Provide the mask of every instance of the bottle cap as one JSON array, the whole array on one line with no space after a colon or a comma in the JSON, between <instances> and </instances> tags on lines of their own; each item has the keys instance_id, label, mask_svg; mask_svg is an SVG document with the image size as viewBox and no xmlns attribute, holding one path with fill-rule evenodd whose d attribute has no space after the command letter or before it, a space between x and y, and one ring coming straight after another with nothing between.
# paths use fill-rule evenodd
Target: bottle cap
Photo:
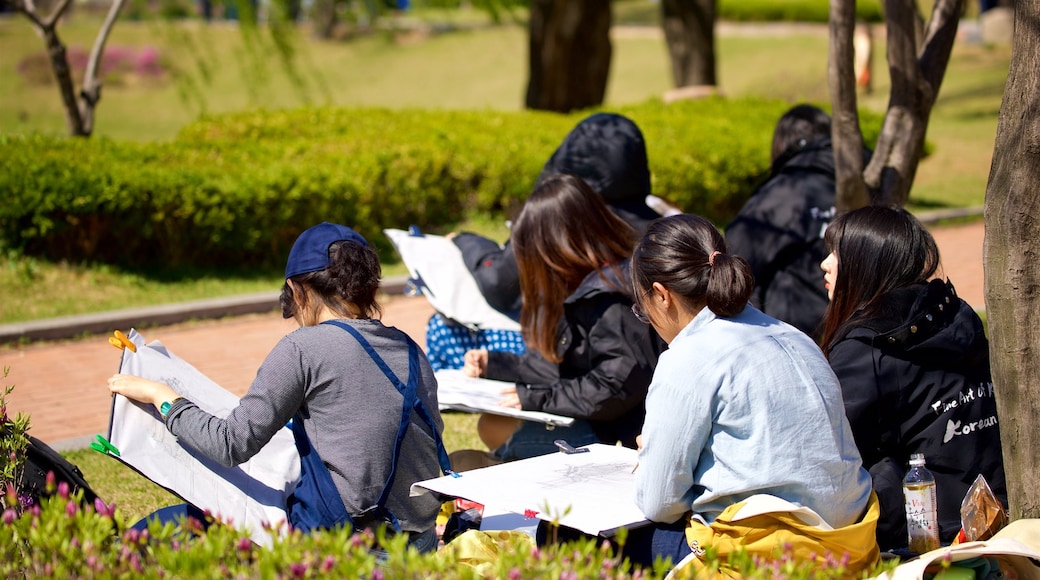
<instances>
[{"instance_id":1,"label":"bottle cap","mask_svg":"<svg viewBox=\"0 0 1040 580\"><path fill-rule=\"evenodd\" d=\"M909 463L911 465L924 465L925 461L924 454L920 453L915 453L911 455Z\"/></svg>"}]
</instances>

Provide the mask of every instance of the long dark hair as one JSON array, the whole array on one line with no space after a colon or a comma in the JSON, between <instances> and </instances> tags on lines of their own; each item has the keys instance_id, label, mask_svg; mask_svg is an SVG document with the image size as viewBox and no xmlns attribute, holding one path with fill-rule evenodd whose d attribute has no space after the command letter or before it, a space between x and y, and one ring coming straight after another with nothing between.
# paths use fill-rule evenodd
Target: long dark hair
<instances>
[{"instance_id":1,"label":"long dark hair","mask_svg":"<svg viewBox=\"0 0 1040 580\"><path fill-rule=\"evenodd\" d=\"M381 282L381 268L377 254L368 246L352 241L339 241L329 247L330 266L326 269L299 275L290 279L300 291L307 290L307 296L317 298L306 303L305 308L316 313L324 304L341 317L366 319L381 314L381 309L375 298ZM283 318L295 317L297 306L292 289L287 282L283 286L279 300Z\"/></svg>"},{"instance_id":2,"label":"long dark hair","mask_svg":"<svg viewBox=\"0 0 1040 580\"><path fill-rule=\"evenodd\" d=\"M933 237L915 217L902 208L875 206L869 206L840 215L829 226L825 234L825 244L837 259L837 274L832 297L824 318L821 344L825 353L829 353L834 341L841 337L851 325L876 314L884 296L895 289L927 281L932 278L939 266L939 252Z\"/></svg>"},{"instance_id":3,"label":"long dark hair","mask_svg":"<svg viewBox=\"0 0 1040 580\"><path fill-rule=\"evenodd\" d=\"M564 300L575 291L588 274L609 265L621 277L619 264L631 255L635 234L629 225L611 212L602 199L580 178L564 173L544 180L526 201L512 227L511 242L517 259L522 295L521 326L526 343L552 362L561 362L556 350L558 326L562 317ZM617 289L627 294L627 287Z\"/></svg>"},{"instance_id":4,"label":"long dark hair","mask_svg":"<svg viewBox=\"0 0 1040 580\"><path fill-rule=\"evenodd\" d=\"M639 302L651 290L653 283L660 283L683 300L688 308L695 311L706 306L719 317L732 317L743 311L751 295L754 285L754 278L749 265L743 258L728 254L723 237L712 223L702 217L690 214L682 214L654 220L634 251L630 270L633 287Z\"/></svg>"}]
</instances>

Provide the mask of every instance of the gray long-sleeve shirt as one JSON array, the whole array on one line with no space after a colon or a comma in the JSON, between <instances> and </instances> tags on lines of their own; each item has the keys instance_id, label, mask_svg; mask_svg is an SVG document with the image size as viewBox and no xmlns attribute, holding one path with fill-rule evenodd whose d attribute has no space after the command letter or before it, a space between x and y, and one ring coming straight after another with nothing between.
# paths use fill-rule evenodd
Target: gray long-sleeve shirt
<instances>
[{"instance_id":1,"label":"gray long-sleeve shirt","mask_svg":"<svg viewBox=\"0 0 1040 580\"><path fill-rule=\"evenodd\" d=\"M187 400L178 400L165 418L168 429L183 442L223 465L232 466L246 461L258 452L299 410L303 416L305 429L312 445L327 467L349 513L355 515L375 504L390 471L393 448L401 414L402 397L355 338L341 328L327 324L300 328L282 338L263 362L248 392L225 420L212 416ZM433 527L440 503L432 493L410 498L409 489L413 482L440 476L435 440L426 424L414 411L400 453L396 476L387 505L406 531L424 531ZM403 383L408 381L408 348L403 332L374 320L343 320L361 333ZM438 410L436 381L426 357L421 355L418 393L441 433L443 426Z\"/></svg>"}]
</instances>

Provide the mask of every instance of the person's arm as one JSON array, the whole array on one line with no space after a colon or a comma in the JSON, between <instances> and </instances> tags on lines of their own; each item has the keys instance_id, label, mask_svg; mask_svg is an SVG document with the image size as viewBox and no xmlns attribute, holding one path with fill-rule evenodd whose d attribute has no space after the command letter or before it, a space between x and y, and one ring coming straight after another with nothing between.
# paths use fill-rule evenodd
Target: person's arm
<instances>
[{"instance_id":1,"label":"person's arm","mask_svg":"<svg viewBox=\"0 0 1040 580\"><path fill-rule=\"evenodd\" d=\"M883 408L882 383L877 371L875 361L876 350L865 342L852 338L845 338L837 343L831 350L828 357L829 362L840 383L846 415L850 423L855 441L867 469L882 459L881 442L884 435L884 426L881 420L883 416L898 412L895 408Z\"/></svg>"},{"instance_id":2,"label":"person's arm","mask_svg":"<svg viewBox=\"0 0 1040 580\"><path fill-rule=\"evenodd\" d=\"M518 383L553 383L559 380L559 364L547 360L536 350L529 348L524 354L520 355L513 353L498 351L486 351L486 363L483 375L477 375L490 379Z\"/></svg>"},{"instance_id":3,"label":"person's arm","mask_svg":"<svg viewBox=\"0 0 1040 580\"><path fill-rule=\"evenodd\" d=\"M508 242L503 247L491 240L473 233L461 233L454 236L452 240L462 253L464 263L472 274L481 293L490 306L507 315L512 315L520 310L522 303L520 288L518 267L513 249Z\"/></svg>"},{"instance_id":4,"label":"person's arm","mask_svg":"<svg viewBox=\"0 0 1040 580\"><path fill-rule=\"evenodd\" d=\"M653 329L635 319L628 305L622 302L616 302L609 306L592 322L585 340L589 351L586 356L589 366L588 371L579 376L559 378L552 382L518 381L517 393L523 409L549 412L570 417L603 421L618 418L633 408L643 404L656 360L656 353L650 353Z\"/></svg>"},{"instance_id":5,"label":"person's arm","mask_svg":"<svg viewBox=\"0 0 1040 580\"><path fill-rule=\"evenodd\" d=\"M249 390L227 417L222 419L205 412L193 403L183 400L174 404L166 418L166 426L180 440L220 464L229 467L243 463L253 457L293 417L304 401L306 378L304 374L303 354L291 340L283 338L266 358Z\"/></svg>"},{"instance_id":6,"label":"person's arm","mask_svg":"<svg viewBox=\"0 0 1040 580\"><path fill-rule=\"evenodd\" d=\"M683 385L675 385L664 382L655 382L651 394L646 401L647 412L641 437L642 445L635 477L635 502L646 517L653 521L667 523L676 521L690 510L697 493L694 477L702 450L707 446L712 430L712 407L710 398L714 390L692 375Z\"/></svg>"}]
</instances>

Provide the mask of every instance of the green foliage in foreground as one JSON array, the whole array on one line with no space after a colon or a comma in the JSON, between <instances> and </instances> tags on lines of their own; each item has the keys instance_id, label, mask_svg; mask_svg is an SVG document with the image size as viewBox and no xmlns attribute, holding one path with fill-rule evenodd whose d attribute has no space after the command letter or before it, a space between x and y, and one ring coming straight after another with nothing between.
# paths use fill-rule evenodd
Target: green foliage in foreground
<instances>
[{"instance_id":1,"label":"green foliage in foreground","mask_svg":"<svg viewBox=\"0 0 1040 580\"><path fill-rule=\"evenodd\" d=\"M162 578L173 577L307 578L557 578L652 579L665 577L669 565L660 561L651 569L635 568L616 555L609 543L585 539L538 547L524 533L504 534L497 538L490 557L474 561L473 554L448 548L424 556L406 547L406 536L386 538L380 531L354 534L346 529L304 535L296 531L276 537L269 549L253 544L245 534L217 521L204 530L198 521L190 519L176 525L153 522L144 533L129 529L118 508L98 500L93 506L81 506L80 497L59 486L56 495L21 513L12 508L4 509L0 523L0 577L64 578L75 577L121 577ZM729 564L744 578L840 578L848 575L839 559L823 564L794 560L780 548L770 560L739 553ZM386 562L379 562L372 548L378 544L387 554ZM726 565L711 559L710 552L706 560L712 566Z\"/></svg>"},{"instance_id":2,"label":"green foliage in foreground","mask_svg":"<svg viewBox=\"0 0 1040 580\"><path fill-rule=\"evenodd\" d=\"M506 216L526 198L543 164L568 131L588 113L561 115L525 111L516 113L340 108L311 108L288 111L255 111L223 116L191 124L172 142L136 143L44 137L0 137L0 155L7 168L0 175L0 190L8 193L0 209L0 246L45 258L110 263L135 267L276 267L302 227L325 220L352 225L381 247L383 258L392 255L381 229L416 224L429 232L450 227L473 213ZM665 105L658 101L619 109L640 125L647 141L655 192L687 210L723 223L735 214L768 166L768 146L775 121L791 104L781 101L714 99ZM881 120L875 115L864 120L865 133L876 135Z\"/></svg>"}]
</instances>

